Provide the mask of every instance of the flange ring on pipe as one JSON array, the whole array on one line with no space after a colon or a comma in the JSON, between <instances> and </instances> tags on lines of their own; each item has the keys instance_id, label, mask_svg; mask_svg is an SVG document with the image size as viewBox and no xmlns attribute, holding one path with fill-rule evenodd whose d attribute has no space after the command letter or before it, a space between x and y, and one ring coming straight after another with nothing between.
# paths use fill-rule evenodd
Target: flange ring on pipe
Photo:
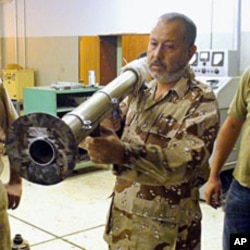
<instances>
[{"instance_id":1,"label":"flange ring on pipe","mask_svg":"<svg viewBox=\"0 0 250 250\"><path fill-rule=\"evenodd\" d=\"M49 114L43 113L32 113L20 117L14 122L12 127L11 127L7 137L6 149L9 156L11 167L15 169L21 176L29 181L39 184L46 185L50 185L58 183L64 179L71 173L75 166L78 149L74 136L69 126L59 118Z\"/></svg>"}]
</instances>

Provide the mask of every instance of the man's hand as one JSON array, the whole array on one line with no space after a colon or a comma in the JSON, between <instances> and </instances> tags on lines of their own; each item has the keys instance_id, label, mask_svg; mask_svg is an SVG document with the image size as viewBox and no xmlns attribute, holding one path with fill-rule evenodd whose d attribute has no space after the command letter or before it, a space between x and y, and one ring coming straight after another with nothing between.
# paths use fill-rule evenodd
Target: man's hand
<instances>
[{"instance_id":1,"label":"man's hand","mask_svg":"<svg viewBox=\"0 0 250 250\"><path fill-rule=\"evenodd\" d=\"M20 202L22 192L22 188L21 183L18 183L14 184L5 184L5 188L7 193L8 199L8 209L16 209L18 206Z\"/></svg>"},{"instance_id":2,"label":"man's hand","mask_svg":"<svg viewBox=\"0 0 250 250\"><path fill-rule=\"evenodd\" d=\"M99 124L103 127L112 129L114 131L118 131L121 127L121 121L119 116L113 116L111 115L107 117Z\"/></svg>"},{"instance_id":3,"label":"man's hand","mask_svg":"<svg viewBox=\"0 0 250 250\"><path fill-rule=\"evenodd\" d=\"M124 150L125 152L124 146L122 142L115 133L112 129L109 129L104 127L100 127L100 131L101 135L98 137L92 137L88 136L85 141L86 141L86 149L90 158L91 161L98 164L120 164L124 163L125 160L124 155Z\"/></svg>"},{"instance_id":4,"label":"man's hand","mask_svg":"<svg viewBox=\"0 0 250 250\"><path fill-rule=\"evenodd\" d=\"M207 183L206 182L205 196L206 202L207 204L212 206L213 208L217 208L221 206L220 195L221 197L221 186L222 188L220 177L218 176L210 176L210 177Z\"/></svg>"},{"instance_id":5,"label":"man's hand","mask_svg":"<svg viewBox=\"0 0 250 250\"><path fill-rule=\"evenodd\" d=\"M14 169L10 168L10 179L8 183L4 185L7 193L8 199L8 209L16 209L18 206L20 202L22 194L22 179Z\"/></svg>"}]
</instances>

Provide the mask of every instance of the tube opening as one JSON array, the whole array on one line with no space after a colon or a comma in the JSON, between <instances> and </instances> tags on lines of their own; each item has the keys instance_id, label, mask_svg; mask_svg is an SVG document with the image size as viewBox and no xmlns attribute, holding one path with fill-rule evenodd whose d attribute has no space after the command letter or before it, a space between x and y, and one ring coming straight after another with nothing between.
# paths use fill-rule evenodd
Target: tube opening
<instances>
[{"instance_id":1,"label":"tube opening","mask_svg":"<svg viewBox=\"0 0 250 250\"><path fill-rule=\"evenodd\" d=\"M38 138L40 139L37 139L32 142L31 143L29 148L30 156L33 162L41 166L45 166L50 164L54 161L55 157L55 149L53 144L48 140L43 138Z\"/></svg>"}]
</instances>

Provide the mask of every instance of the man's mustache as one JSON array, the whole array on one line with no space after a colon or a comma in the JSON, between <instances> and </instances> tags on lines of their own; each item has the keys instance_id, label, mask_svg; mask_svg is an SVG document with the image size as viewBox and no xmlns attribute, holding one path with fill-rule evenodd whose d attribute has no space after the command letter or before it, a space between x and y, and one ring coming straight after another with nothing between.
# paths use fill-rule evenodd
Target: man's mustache
<instances>
[{"instance_id":1,"label":"man's mustache","mask_svg":"<svg viewBox=\"0 0 250 250\"><path fill-rule=\"evenodd\" d=\"M165 64L160 60L162 59L157 59L153 60L150 64L150 66L160 66L165 67Z\"/></svg>"}]
</instances>

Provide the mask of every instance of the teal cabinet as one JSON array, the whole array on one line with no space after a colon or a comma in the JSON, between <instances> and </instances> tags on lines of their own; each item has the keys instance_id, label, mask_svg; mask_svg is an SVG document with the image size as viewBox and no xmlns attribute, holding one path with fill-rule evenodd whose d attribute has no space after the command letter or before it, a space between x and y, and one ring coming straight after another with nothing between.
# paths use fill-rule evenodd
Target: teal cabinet
<instances>
[{"instance_id":1,"label":"teal cabinet","mask_svg":"<svg viewBox=\"0 0 250 250\"><path fill-rule=\"evenodd\" d=\"M24 96L23 102L23 106L24 114L32 113L37 112L47 113L61 117L68 112L69 112L78 106L96 92L101 87L87 87L72 89L61 89L63 90L51 88L50 86L42 86L40 87L30 87L24 88L23 96Z\"/></svg>"},{"instance_id":2,"label":"teal cabinet","mask_svg":"<svg viewBox=\"0 0 250 250\"><path fill-rule=\"evenodd\" d=\"M33 113L39 112L46 113L57 116L61 118L65 114L71 111L83 102L85 101L97 91L102 87L86 87L75 89L66 89L60 90L52 88L48 86L49 87L30 87L24 88L23 97L24 95L23 106L23 110L24 114ZM79 152L79 161L78 159L74 170L78 170L82 168L88 168L90 169L99 167L94 164L88 160L88 157L85 152L81 153ZM101 167L101 169L109 169L111 165L107 165Z\"/></svg>"}]
</instances>

